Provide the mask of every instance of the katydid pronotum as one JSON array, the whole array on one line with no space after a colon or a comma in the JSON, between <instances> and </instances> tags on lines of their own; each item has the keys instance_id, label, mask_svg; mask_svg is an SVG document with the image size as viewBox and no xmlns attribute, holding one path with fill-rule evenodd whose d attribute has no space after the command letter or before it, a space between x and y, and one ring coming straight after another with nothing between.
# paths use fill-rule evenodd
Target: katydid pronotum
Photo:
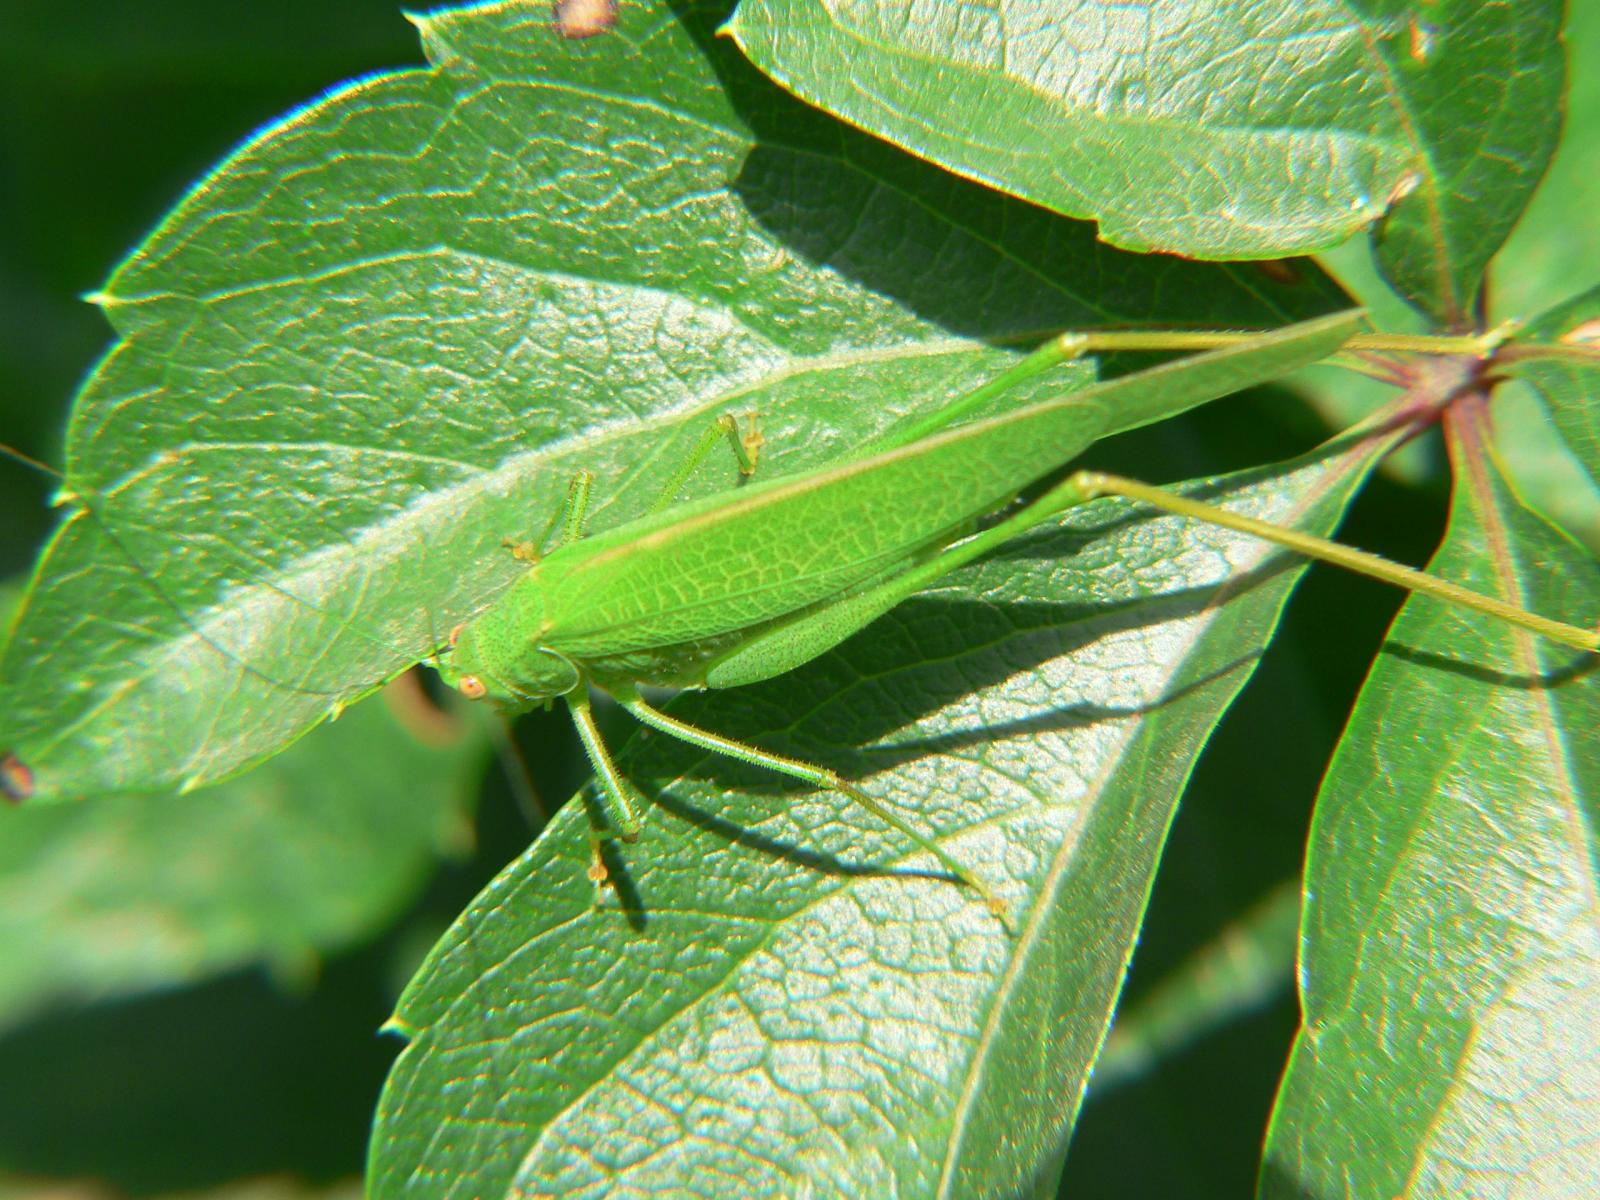
<instances>
[{"instance_id":1,"label":"katydid pronotum","mask_svg":"<svg viewBox=\"0 0 1600 1200\"><path fill-rule=\"evenodd\" d=\"M1053 339L996 380L924 419L892 430L840 462L670 507L687 467L648 514L587 538L582 533L590 479L580 474L568 496L561 541L488 609L453 631L436 664L447 682L471 699L489 699L508 712L565 700L597 777L610 832L594 828L592 879L606 882L600 844L607 835L636 841L641 825L638 810L596 727L590 704L591 686L609 694L642 724L690 744L842 793L908 838L1003 915L1003 905L982 881L860 787L824 767L786 758L678 721L645 701L639 687L730 688L771 678L807 663L940 577L1064 510L1103 496L1119 496L1232 529L1482 612L1583 650L1600 651L1600 634L1545 618L1346 546L1257 522L1137 481L1079 470L980 532L976 524L1108 433L1145 423L1266 380L1328 355L1355 335L1355 317L1342 315L1262 335L1067 334ZM972 417L1007 389L1081 353L1120 348L1207 348L1208 353L994 416ZM1460 352L1450 339L1421 339ZM701 441L699 458L714 445L714 435ZM726 418L721 430L740 440ZM754 465L741 453L741 472Z\"/></svg>"}]
</instances>

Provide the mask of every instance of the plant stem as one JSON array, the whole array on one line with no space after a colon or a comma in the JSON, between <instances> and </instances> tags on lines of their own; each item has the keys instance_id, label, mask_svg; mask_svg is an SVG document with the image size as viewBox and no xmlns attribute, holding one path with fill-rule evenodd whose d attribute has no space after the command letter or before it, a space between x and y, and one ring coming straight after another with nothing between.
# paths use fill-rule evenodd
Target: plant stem
<instances>
[{"instance_id":1,"label":"plant stem","mask_svg":"<svg viewBox=\"0 0 1600 1200\"><path fill-rule=\"evenodd\" d=\"M1069 334L1063 337L1078 354L1123 351L1195 351L1215 349L1246 343L1260 336L1260 332L1238 331L1189 331L1109 330ZM1355 334L1344 344L1343 351L1396 352L1441 355L1467 355L1483 357L1493 352L1513 331L1509 323L1480 334L1467 335L1375 334Z\"/></svg>"}]
</instances>

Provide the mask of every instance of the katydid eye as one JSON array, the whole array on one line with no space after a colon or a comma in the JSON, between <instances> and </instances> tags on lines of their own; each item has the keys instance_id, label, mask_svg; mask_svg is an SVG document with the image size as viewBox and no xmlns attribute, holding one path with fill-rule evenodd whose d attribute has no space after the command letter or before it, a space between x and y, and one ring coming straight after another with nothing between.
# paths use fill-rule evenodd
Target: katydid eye
<instances>
[{"instance_id":1,"label":"katydid eye","mask_svg":"<svg viewBox=\"0 0 1600 1200\"><path fill-rule=\"evenodd\" d=\"M447 643L448 647L453 648L457 645L464 627L464 622L453 627L447 635Z\"/></svg>"},{"instance_id":2,"label":"katydid eye","mask_svg":"<svg viewBox=\"0 0 1600 1200\"><path fill-rule=\"evenodd\" d=\"M478 677L471 675L464 675L459 680L457 685L460 692L469 699L474 700L483 698L487 693L486 687Z\"/></svg>"}]
</instances>

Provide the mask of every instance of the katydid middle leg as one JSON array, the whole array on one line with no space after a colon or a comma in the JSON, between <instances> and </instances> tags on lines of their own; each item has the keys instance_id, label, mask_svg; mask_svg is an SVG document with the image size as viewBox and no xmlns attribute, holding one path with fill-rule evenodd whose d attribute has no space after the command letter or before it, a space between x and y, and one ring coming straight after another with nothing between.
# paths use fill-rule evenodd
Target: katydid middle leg
<instances>
[{"instance_id":1,"label":"katydid middle leg","mask_svg":"<svg viewBox=\"0 0 1600 1200\"><path fill-rule=\"evenodd\" d=\"M727 440L734 454L740 477L745 478L754 473L763 440L756 425L755 412L748 414L748 427L746 433L740 434L737 418L725 413L709 425L693 449L646 511L652 513L662 511L674 501L684 485L720 442ZM573 475L561 512L551 519L536 542L506 542L513 556L530 564L537 563L541 557L540 547L547 543L558 524L562 531L558 544L571 543L583 537L594 474L583 468Z\"/></svg>"},{"instance_id":2,"label":"katydid middle leg","mask_svg":"<svg viewBox=\"0 0 1600 1200\"><path fill-rule=\"evenodd\" d=\"M769 769L846 796L930 854L957 880L971 887L984 898L992 912L1001 917L1005 916L1006 906L978 877L958 863L932 840L914 829L884 805L830 769L772 753L719 735L671 717L647 703L630 684L610 688L614 699L645 725L690 744L749 764Z\"/></svg>"},{"instance_id":3,"label":"katydid middle leg","mask_svg":"<svg viewBox=\"0 0 1600 1200\"><path fill-rule=\"evenodd\" d=\"M570 714L591 765L605 803L603 816L608 823L605 827L591 817L590 834L591 864L587 874L596 887L596 907L600 902L601 890L608 877L603 855L603 843L614 835L629 843L638 841L642 824L629 793L629 784L617 769L594 719L586 682L580 685L564 697ZM610 825L615 825L616 834L610 832Z\"/></svg>"},{"instance_id":4,"label":"katydid middle leg","mask_svg":"<svg viewBox=\"0 0 1600 1200\"><path fill-rule=\"evenodd\" d=\"M585 681L564 697L607 804L605 817L616 825L617 835L627 842L637 842L642 826L627 783L616 768L595 721ZM736 418L726 413L709 426L648 511L657 512L673 502L686 481L724 438L731 444L741 477L753 474L761 441L753 412L749 415L748 432L741 435ZM571 481L559 521L562 528L561 545L583 538L594 476L587 470L578 470ZM600 847L609 834L597 826L591 829L592 862L588 875L597 886L604 884L607 875Z\"/></svg>"}]
</instances>

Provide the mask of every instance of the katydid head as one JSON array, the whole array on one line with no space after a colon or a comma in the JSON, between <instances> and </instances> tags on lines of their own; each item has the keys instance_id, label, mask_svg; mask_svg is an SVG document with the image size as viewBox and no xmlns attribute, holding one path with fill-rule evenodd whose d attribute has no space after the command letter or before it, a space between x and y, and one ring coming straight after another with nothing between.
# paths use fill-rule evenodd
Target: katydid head
<instances>
[{"instance_id":1,"label":"katydid head","mask_svg":"<svg viewBox=\"0 0 1600 1200\"><path fill-rule=\"evenodd\" d=\"M477 700L492 697L502 703L514 699L514 694L500 679L483 654L474 622L457 626L449 633L446 651L436 656L435 665L446 685L456 689L468 699Z\"/></svg>"},{"instance_id":2,"label":"katydid head","mask_svg":"<svg viewBox=\"0 0 1600 1200\"><path fill-rule=\"evenodd\" d=\"M436 666L446 684L472 700L488 699L505 712L521 712L568 692L581 683L577 669L564 657L529 644L527 638L508 637L492 612L452 630L444 653L438 658Z\"/></svg>"}]
</instances>

